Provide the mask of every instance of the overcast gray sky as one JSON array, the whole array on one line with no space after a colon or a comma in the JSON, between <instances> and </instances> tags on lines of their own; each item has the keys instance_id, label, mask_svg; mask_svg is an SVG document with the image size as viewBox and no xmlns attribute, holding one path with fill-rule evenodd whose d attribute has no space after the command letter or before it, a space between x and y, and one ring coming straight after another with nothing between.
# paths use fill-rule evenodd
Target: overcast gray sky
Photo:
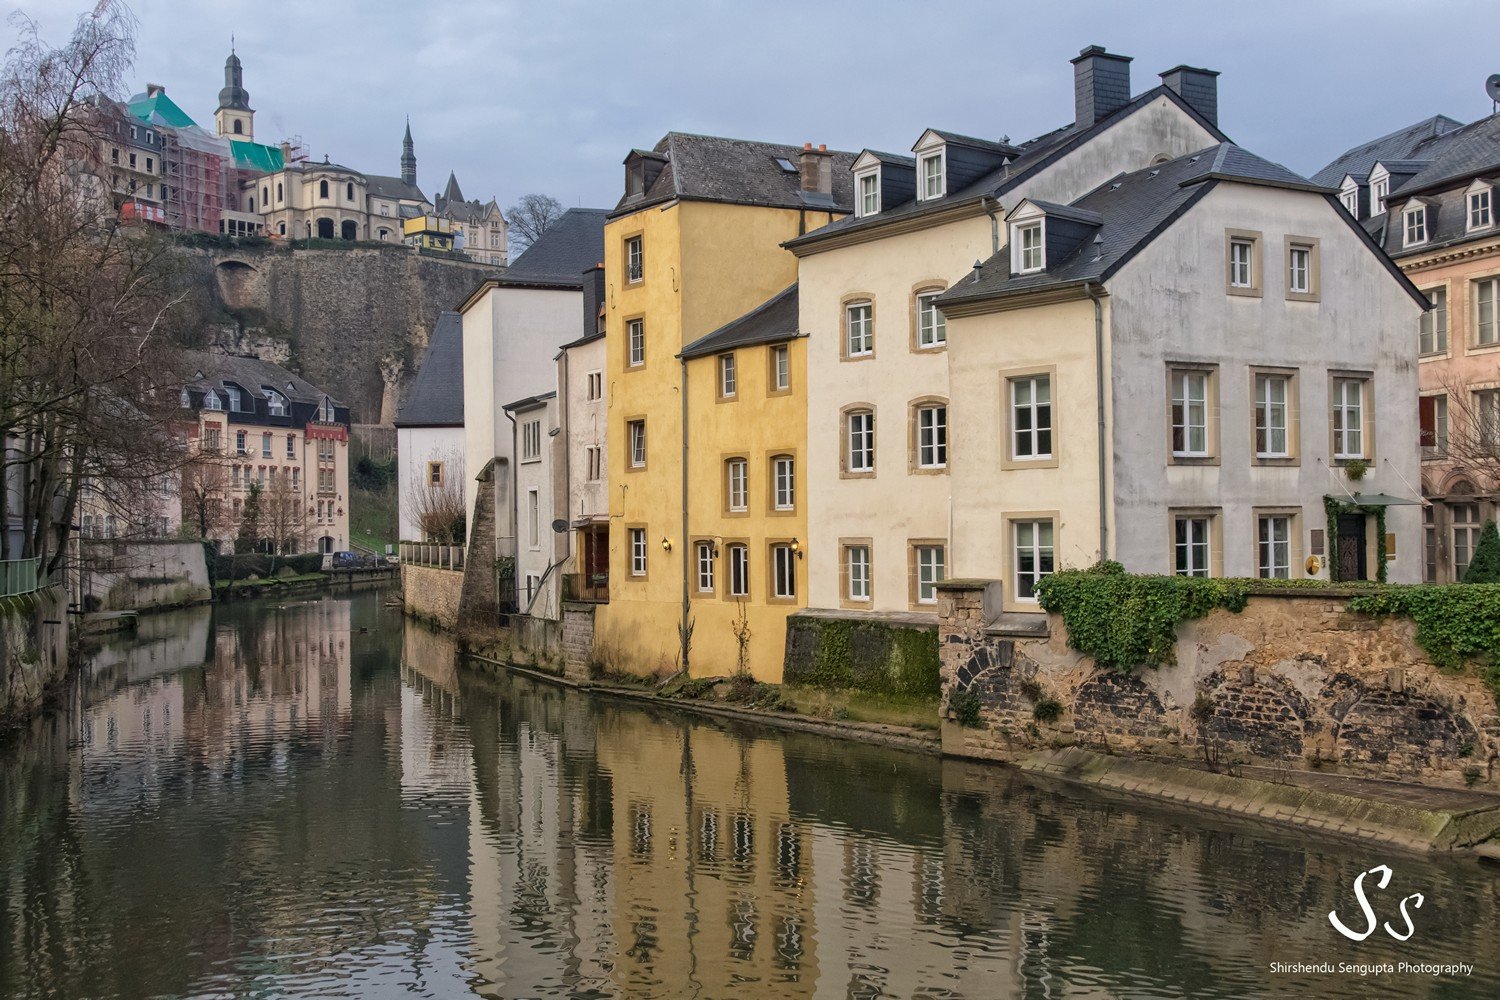
<instances>
[{"instance_id":1,"label":"overcast gray sky","mask_svg":"<svg viewBox=\"0 0 1500 1000\"><path fill-rule=\"evenodd\" d=\"M497 197L505 207L527 192L542 191L570 205L613 206L620 194L624 153L676 130L850 149L908 150L926 126L1018 142L1072 120L1071 57L1089 43L1131 56L1134 92L1154 86L1159 72L1183 62L1220 70L1220 125L1236 143L1307 174L1353 144L1439 112L1468 121L1492 112L1483 80L1500 69L1493 0L1299 0L1252 0L1248 3L1152 2L859 2L587 2L583 0L302 0L134 0L140 31L132 87L157 82L198 122L210 128L231 35L235 36L261 142L299 135L312 153L373 173L397 174L404 115L411 115L422 188L431 195L455 170L467 198ZM87 0L25 0L19 6L52 42L62 42Z\"/></svg>"}]
</instances>

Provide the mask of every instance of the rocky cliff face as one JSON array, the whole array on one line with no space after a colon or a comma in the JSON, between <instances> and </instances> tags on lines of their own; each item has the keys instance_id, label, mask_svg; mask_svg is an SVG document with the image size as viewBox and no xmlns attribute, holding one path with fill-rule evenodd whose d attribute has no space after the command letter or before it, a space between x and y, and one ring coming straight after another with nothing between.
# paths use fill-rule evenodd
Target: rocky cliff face
<instances>
[{"instance_id":1,"label":"rocky cliff face","mask_svg":"<svg viewBox=\"0 0 1500 1000\"><path fill-rule=\"evenodd\" d=\"M349 404L355 423L391 424L423 354L440 311L455 308L487 278L503 272L495 267L418 255L407 247L358 247L330 249L253 248L229 250L188 250L212 301L206 339L215 346L281 363Z\"/></svg>"}]
</instances>

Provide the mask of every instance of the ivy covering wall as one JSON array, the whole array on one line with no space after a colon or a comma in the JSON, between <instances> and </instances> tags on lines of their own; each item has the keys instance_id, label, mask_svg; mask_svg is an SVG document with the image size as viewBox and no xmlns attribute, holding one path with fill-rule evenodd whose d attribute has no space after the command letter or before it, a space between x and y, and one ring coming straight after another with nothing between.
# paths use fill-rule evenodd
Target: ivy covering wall
<instances>
[{"instance_id":1,"label":"ivy covering wall","mask_svg":"<svg viewBox=\"0 0 1500 1000\"><path fill-rule=\"evenodd\" d=\"M787 646L783 680L785 684L864 691L873 693L937 697L941 690L936 627L909 626L881 620L858 620L820 616L794 615L788 621Z\"/></svg>"}]
</instances>

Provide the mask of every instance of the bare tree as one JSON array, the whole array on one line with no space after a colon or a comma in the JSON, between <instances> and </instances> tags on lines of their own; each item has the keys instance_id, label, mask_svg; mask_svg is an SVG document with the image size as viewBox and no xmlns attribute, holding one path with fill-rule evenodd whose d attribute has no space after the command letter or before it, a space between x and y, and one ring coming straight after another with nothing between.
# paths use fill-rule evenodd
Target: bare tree
<instances>
[{"instance_id":1,"label":"bare tree","mask_svg":"<svg viewBox=\"0 0 1500 1000\"><path fill-rule=\"evenodd\" d=\"M434 484L426 477L425 468L421 478L411 478L404 485L406 502L413 511L424 540L431 540L440 544L462 544L466 535L465 497L462 479L450 471L462 467L462 457L450 453L440 456L433 456L433 461L441 460L440 465L445 470L440 483Z\"/></svg>"},{"instance_id":2,"label":"bare tree","mask_svg":"<svg viewBox=\"0 0 1500 1000\"><path fill-rule=\"evenodd\" d=\"M0 489L0 524L18 525L19 546L12 545L10 531L0 532L0 559L38 556L49 573L60 568L81 502L93 489L115 510L139 510L138 497L155 491L184 455L167 430L177 406L175 307L187 298L168 243L145 229L120 226L102 158L119 107L110 101L133 58L134 18L120 0L102 0L80 18L69 42L55 49L40 40L35 25L22 17L14 20L19 36L0 73L0 444L0 474L17 488L19 507Z\"/></svg>"},{"instance_id":3,"label":"bare tree","mask_svg":"<svg viewBox=\"0 0 1500 1000\"><path fill-rule=\"evenodd\" d=\"M560 202L547 195L534 193L522 196L506 213L512 252L518 254L530 247L562 216L564 210Z\"/></svg>"},{"instance_id":4,"label":"bare tree","mask_svg":"<svg viewBox=\"0 0 1500 1000\"><path fill-rule=\"evenodd\" d=\"M293 554L301 551L306 546L307 522L307 502L299 486L294 486L289 475L283 472L267 485L260 497L260 513L261 535L271 540L273 553Z\"/></svg>"},{"instance_id":5,"label":"bare tree","mask_svg":"<svg viewBox=\"0 0 1500 1000\"><path fill-rule=\"evenodd\" d=\"M228 465L222 457L204 449L186 463L182 471L182 513L185 524L201 540L210 541L226 536L234 526L229 508L229 480Z\"/></svg>"},{"instance_id":6,"label":"bare tree","mask_svg":"<svg viewBox=\"0 0 1500 1000\"><path fill-rule=\"evenodd\" d=\"M1447 458L1443 472L1462 472L1481 493L1500 487L1500 391L1493 388L1475 389L1476 382L1492 386L1500 379L1500 369L1483 377L1462 378L1455 374L1442 381L1444 392L1441 397L1422 397L1423 452L1431 457ZM1431 483L1433 490L1442 489L1437 483Z\"/></svg>"}]
</instances>

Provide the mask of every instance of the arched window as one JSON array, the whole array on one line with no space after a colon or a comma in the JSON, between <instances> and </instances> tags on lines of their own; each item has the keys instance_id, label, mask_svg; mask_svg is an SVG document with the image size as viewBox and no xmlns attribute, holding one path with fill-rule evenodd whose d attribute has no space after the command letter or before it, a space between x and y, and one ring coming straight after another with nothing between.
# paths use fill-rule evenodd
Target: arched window
<instances>
[{"instance_id":1,"label":"arched window","mask_svg":"<svg viewBox=\"0 0 1500 1000\"><path fill-rule=\"evenodd\" d=\"M237 119L233 121L233 132L236 134L243 134L243 123Z\"/></svg>"},{"instance_id":2,"label":"arched window","mask_svg":"<svg viewBox=\"0 0 1500 1000\"><path fill-rule=\"evenodd\" d=\"M251 197L247 199L247 211L254 213L255 209L255 199Z\"/></svg>"},{"instance_id":3,"label":"arched window","mask_svg":"<svg viewBox=\"0 0 1500 1000\"><path fill-rule=\"evenodd\" d=\"M842 430L844 439L842 444L843 472L847 475L873 475L875 471L875 417L873 409L860 406L854 406L845 410Z\"/></svg>"},{"instance_id":4,"label":"arched window","mask_svg":"<svg viewBox=\"0 0 1500 1000\"><path fill-rule=\"evenodd\" d=\"M278 235L285 236L286 234L286 226L285 222L279 222L278 225Z\"/></svg>"},{"instance_id":5,"label":"arched window","mask_svg":"<svg viewBox=\"0 0 1500 1000\"><path fill-rule=\"evenodd\" d=\"M327 179L324 179L319 181L319 190L320 198L325 199L329 198L329 187Z\"/></svg>"},{"instance_id":6,"label":"arched window","mask_svg":"<svg viewBox=\"0 0 1500 1000\"><path fill-rule=\"evenodd\" d=\"M354 186L352 182L346 182L346 199L352 202L355 197L354 190Z\"/></svg>"},{"instance_id":7,"label":"arched window","mask_svg":"<svg viewBox=\"0 0 1500 1000\"><path fill-rule=\"evenodd\" d=\"M263 205L269 205L270 201L269 194L269 188L264 186L263 185L261 199Z\"/></svg>"},{"instance_id":8,"label":"arched window","mask_svg":"<svg viewBox=\"0 0 1500 1000\"><path fill-rule=\"evenodd\" d=\"M276 186L276 197L278 205L284 200L283 195L283 186L281 182L278 182Z\"/></svg>"}]
</instances>

